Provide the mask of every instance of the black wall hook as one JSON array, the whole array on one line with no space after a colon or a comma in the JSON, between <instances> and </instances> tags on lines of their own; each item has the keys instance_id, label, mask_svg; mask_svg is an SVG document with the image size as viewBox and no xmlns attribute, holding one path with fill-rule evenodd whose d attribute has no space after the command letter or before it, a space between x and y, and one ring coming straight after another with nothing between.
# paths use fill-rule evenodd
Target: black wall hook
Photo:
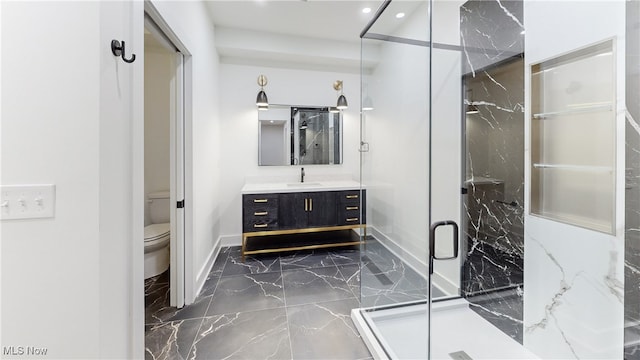
<instances>
[{"instance_id":1,"label":"black wall hook","mask_svg":"<svg viewBox=\"0 0 640 360\"><path fill-rule=\"evenodd\" d=\"M135 54L131 54L131 58L129 59L125 58L125 42L123 41L121 42L115 39L111 41L111 49L114 56L121 56L123 61L127 63L131 63L135 61L136 57L136 55Z\"/></svg>"}]
</instances>

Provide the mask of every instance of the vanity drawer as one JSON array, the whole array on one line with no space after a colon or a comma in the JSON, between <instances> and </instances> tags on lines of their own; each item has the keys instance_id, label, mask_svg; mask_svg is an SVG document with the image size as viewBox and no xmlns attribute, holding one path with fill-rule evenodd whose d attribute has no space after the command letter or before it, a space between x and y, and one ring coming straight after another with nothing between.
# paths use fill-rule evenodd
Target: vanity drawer
<instances>
[{"instance_id":1,"label":"vanity drawer","mask_svg":"<svg viewBox=\"0 0 640 360\"><path fill-rule=\"evenodd\" d=\"M341 204L359 204L360 202L361 193L360 190L348 190L346 191L340 191L338 195L338 203Z\"/></svg>"},{"instance_id":2,"label":"vanity drawer","mask_svg":"<svg viewBox=\"0 0 640 360\"><path fill-rule=\"evenodd\" d=\"M243 222L243 231L244 233L274 230L278 229L278 223L277 218L260 218L254 217L256 218L246 219Z\"/></svg>"},{"instance_id":3,"label":"vanity drawer","mask_svg":"<svg viewBox=\"0 0 640 360\"><path fill-rule=\"evenodd\" d=\"M243 208L256 207L273 207L278 208L278 194L248 194L243 196Z\"/></svg>"},{"instance_id":4,"label":"vanity drawer","mask_svg":"<svg viewBox=\"0 0 640 360\"><path fill-rule=\"evenodd\" d=\"M351 225L360 223L360 213L359 206L349 206L345 207L348 209L357 208L354 210L347 210L343 209L337 213L339 214L338 219L340 225Z\"/></svg>"},{"instance_id":5,"label":"vanity drawer","mask_svg":"<svg viewBox=\"0 0 640 360\"><path fill-rule=\"evenodd\" d=\"M365 189L361 192L360 190L349 190L347 191L341 191L338 195L337 212L339 225L352 225L362 223L366 223L365 211L360 211L366 209Z\"/></svg>"},{"instance_id":6,"label":"vanity drawer","mask_svg":"<svg viewBox=\"0 0 640 360\"><path fill-rule=\"evenodd\" d=\"M252 232L276 230L278 229L278 194L250 194L243 196L243 233Z\"/></svg>"},{"instance_id":7,"label":"vanity drawer","mask_svg":"<svg viewBox=\"0 0 640 360\"><path fill-rule=\"evenodd\" d=\"M248 220L254 219L257 221L265 221L274 219L277 220L278 218L278 210L277 206L257 206L255 207L245 207L243 210L243 219Z\"/></svg>"}]
</instances>

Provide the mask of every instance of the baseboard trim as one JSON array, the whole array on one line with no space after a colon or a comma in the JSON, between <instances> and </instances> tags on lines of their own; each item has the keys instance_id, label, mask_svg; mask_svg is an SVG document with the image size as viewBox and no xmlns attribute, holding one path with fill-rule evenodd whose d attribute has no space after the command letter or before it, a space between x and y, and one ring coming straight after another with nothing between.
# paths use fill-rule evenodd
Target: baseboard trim
<instances>
[{"instance_id":1,"label":"baseboard trim","mask_svg":"<svg viewBox=\"0 0 640 360\"><path fill-rule=\"evenodd\" d=\"M384 246L392 253L396 256L404 261L409 267L422 276L426 278L425 274L426 274L428 267L425 261L420 260L414 255L401 246L396 242L392 239L382 233L374 227L370 227L373 236Z\"/></svg>"},{"instance_id":2,"label":"baseboard trim","mask_svg":"<svg viewBox=\"0 0 640 360\"><path fill-rule=\"evenodd\" d=\"M214 263L220 252L221 248L221 237L219 237L210 252L205 263L198 273L196 280L195 293L192 299L196 299L200 293L207 279L208 275L212 268Z\"/></svg>"},{"instance_id":3,"label":"baseboard trim","mask_svg":"<svg viewBox=\"0 0 640 360\"><path fill-rule=\"evenodd\" d=\"M401 246L392 239L382 233L377 228L371 226L366 229L371 230L371 234L384 246L391 252L402 260L411 268L419 274L426 278L426 274L428 267L425 261L421 260ZM436 272L432 277L432 285L447 294L454 296L459 296L459 288L451 281ZM405 254L402 256L399 254Z\"/></svg>"},{"instance_id":4,"label":"baseboard trim","mask_svg":"<svg viewBox=\"0 0 640 360\"><path fill-rule=\"evenodd\" d=\"M221 236L220 239L219 238L222 247L237 246L241 246L242 244L242 235L240 234L235 234L233 235L229 235Z\"/></svg>"}]
</instances>

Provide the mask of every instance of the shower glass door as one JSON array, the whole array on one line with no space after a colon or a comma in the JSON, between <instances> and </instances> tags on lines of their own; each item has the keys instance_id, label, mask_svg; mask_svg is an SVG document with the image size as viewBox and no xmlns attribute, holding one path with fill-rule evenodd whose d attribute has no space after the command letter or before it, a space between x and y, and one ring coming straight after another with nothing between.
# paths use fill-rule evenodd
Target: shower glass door
<instances>
[{"instance_id":1,"label":"shower glass door","mask_svg":"<svg viewBox=\"0 0 640 360\"><path fill-rule=\"evenodd\" d=\"M423 1L386 1L362 36L361 182L366 191L367 221L360 268L353 271L360 275L361 309L353 313L357 326L376 358L411 359L588 359L640 359L640 110L638 99L640 92L640 0L575 1L477 0L431 0Z\"/></svg>"},{"instance_id":2,"label":"shower glass door","mask_svg":"<svg viewBox=\"0 0 640 360\"><path fill-rule=\"evenodd\" d=\"M361 179L366 192L366 210L367 214L366 235L361 251L360 282L362 314L368 327L383 346L380 356L397 359L428 358L429 301L430 285L428 278L429 218L429 89L430 60L429 33L429 1L393 1L384 3L375 22L363 33L361 45L362 49ZM403 20L395 17L401 13L405 14Z\"/></svg>"},{"instance_id":3,"label":"shower glass door","mask_svg":"<svg viewBox=\"0 0 640 360\"><path fill-rule=\"evenodd\" d=\"M376 357L398 359L455 358L531 358L516 338L522 331L522 258L518 257L520 248L504 249L503 243L516 244L501 232L507 223L512 224L514 233L521 229L522 201L518 192L479 198L480 181L504 175L487 167L473 168L472 162L493 153L494 160L500 159L504 149L496 145L509 139L520 158L512 159L517 169L506 163L493 167L510 173L508 189L523 189L522 162L523 122L522 28L503 27L505 38L490 40L505 47L499 56L493 48L487 57L486 45L475 35L488 33L476 13L502 20L500 4L515 17L522 16L521 1L386 1L379 10L375 21L362 33L361 116L361 182L366 191L367 224L360 265L361 315L366 328L361 333L368 333ZM502 121L513 125L513 133L505 132L503 127L493 132L466 132L472 120L486 123ZM497 275L483 272L493 266L514 274L502 282L492 283L485 278L498 279ZM510 309L513 321L500 324L490 316L504 312L505 307ZM486 228L500 231L483 235L473 230L479 227L478 221L498 224L497 229L489 224ZM502 85L512 96L494 100L489 93ZM484 137L496 149L480 148L475 143ZM477 111L472 119L467 105L474 105ZM473 87L477 101L466 94ZM497 115L496 106L510 116ZM484 253L476 259L475 248ZM482 57L496 60L482 63Z\"/></svg>"}]
</instances>

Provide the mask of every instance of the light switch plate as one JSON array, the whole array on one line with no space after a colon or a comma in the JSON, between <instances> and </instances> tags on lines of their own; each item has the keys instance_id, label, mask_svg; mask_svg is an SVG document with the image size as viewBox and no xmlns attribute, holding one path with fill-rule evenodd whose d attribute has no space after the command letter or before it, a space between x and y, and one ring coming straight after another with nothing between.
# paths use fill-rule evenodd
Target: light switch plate
<instances>
[{"instance_id":1,"label":"light switch plate","mask_svg":"<svg viewBox=\"0 0 640 360\"><path fill-rule=\"evenodd\" d=\"M6 185L0 186L0 220L46 218L52 218L55 214L55 185L51 184L41 184L37 185Z\"/></svg>"}]
</instances>

